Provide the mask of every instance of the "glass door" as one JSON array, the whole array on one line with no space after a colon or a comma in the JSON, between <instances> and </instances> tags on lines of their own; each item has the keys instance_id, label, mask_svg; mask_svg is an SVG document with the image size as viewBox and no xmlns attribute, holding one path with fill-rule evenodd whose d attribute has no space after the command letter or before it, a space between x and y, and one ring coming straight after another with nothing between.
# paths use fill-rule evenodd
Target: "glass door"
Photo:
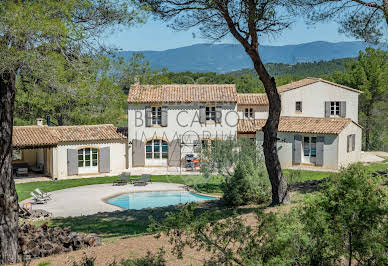
<instances>
[{"instance_id":1,"label":"glass door","mask_svg":"<svg viewBox=\"0 0 388 266\"><path fill-rule=\"evenodd\" d=\"M315 163L316 161L316 137L311 137L305 136L303 139L303 163Z\"/></svg>"}]
</instances>

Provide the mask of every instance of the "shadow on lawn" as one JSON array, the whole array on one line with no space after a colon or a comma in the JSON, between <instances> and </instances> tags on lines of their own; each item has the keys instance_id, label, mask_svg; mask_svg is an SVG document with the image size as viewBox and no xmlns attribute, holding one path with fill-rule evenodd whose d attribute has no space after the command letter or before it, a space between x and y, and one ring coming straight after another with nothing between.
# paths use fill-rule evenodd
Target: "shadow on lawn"
<instances>
[{"instance_id":1,"label":"shadow on lawn","mask_svg":"<svg viewBox=\"0 0 388 266\"><path fill-rule=\"evenodd\" d=\"M50 221L50 226L71 227L72 231L88 233L94 233L104 238L118 237L122 237L147 233L149 221L148 217L151 216L156 220L162 220L165 216L166 212L172 212L178 210L182 205L175 205L177 206L172 206L138 210L129 210L100 213L93 215L77 217L63 218L55 218ZM247 206L243 208L234 209L225 207L221 199L199 203L198 206L198 211L213 211L215 219L221 219L229 217L236 214L240 214L251 213L257 211L258 207L251 207Z\"/></svg>"}]
</instances>

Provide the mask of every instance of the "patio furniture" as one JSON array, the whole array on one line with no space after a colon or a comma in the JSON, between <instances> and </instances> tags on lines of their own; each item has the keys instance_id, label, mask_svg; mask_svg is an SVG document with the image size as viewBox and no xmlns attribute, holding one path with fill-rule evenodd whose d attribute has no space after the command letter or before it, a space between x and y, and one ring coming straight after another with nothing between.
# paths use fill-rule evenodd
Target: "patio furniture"
<instances>
[{"instance_id":1,"label":"patio furniture","mask_svg":"<svg viewBox=\"0 0 388 266\"><path fill-rule=\"evenodd\" d=\"M113 182L113 186L119 186L128 184L130 176L130 172L125 172L120 175L120 179L116 180Z\"/></svg>"},{"instance_id":2,"label":"patio furniture","mask_svg":"<svg viewBox=\"0 0 388 266\"><path fill-rule=\"evenodd\" d=\"M13 173L14 175L19 176L28 176L28 169L29 167L27 163L13 163L12 165Z\"/></svg>"},{"instance_id":3,"label":"patio furniture","mask_svg":"<svg viewBox=\"0 0 388 266\"><path fill-rule=\"evenodd\" d=\"M16 171L16 176L28 176L28 168L17 168Z\"/></svg>"},{"instance_id":4,"label":"patio furniture","mask_svg":"<svg viewBox=\"0 0 388 266\"><path fill-rule=\"evenodd\" d=\"M148 182L151 182L150 177L150 175L148 174L144 174L140 176L142 177L137 181L135 181L133 182L134 186L143 186L147 185Z\"/></svg>"},{"instance_id":5,"label":"patio furniture","mask_svg":"<svg viewBox=\"0 0 388 266\"><path fill-rule=\"evenodd\" d=\"M47 199L43 198L42 198L34 193L35 192L31 192L30 195L31 195L33 199L35 204L45 204L47 203Z\"/></svg>"},{"instance_id":6,"label":"patio furniture","mask_svg":"<svg viewBox=\"0 0 388 266\"><path fill-rule=\"evenodd\" d=\"M51 195L46 192L42 192L39 188L36 188L35 191L39 197L40 196L42 198L47 198L49 200L51 199Z\"/></svg>"},{"instance_id":7,"label":"patio furniture","mask_svg":"<svg viewBox=\"0 0 388 266\"><path fill-rule=\"evenodd\" d=\"M44 165L40 163L39 163L35 166L37 167L31 167L31 171L35 173L38 173L43 174L44 172Z\"/></svg>"}]
</instances>

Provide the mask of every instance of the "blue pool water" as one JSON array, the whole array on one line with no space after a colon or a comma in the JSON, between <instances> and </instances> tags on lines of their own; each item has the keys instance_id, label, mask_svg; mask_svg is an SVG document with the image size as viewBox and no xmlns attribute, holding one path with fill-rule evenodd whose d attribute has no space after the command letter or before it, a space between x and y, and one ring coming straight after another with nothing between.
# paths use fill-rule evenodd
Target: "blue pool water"
<instances>
[{"instance_id":1,"label":"blue pool water","mask_svg":"<svg viewBox=\"0 0 388 266\"><path fill-rule=\"evenodd\" d=\"M202 200L214 200L217 198L208 196L201 195L187 191L169 191L165 192L140 192L123 194L109 199L108 198L107 202L125 209L132 209L139 210L145 208L151 208L167 206L171 205L184 204L190 202L194 202Z\"/></svg>"}]
</instances>

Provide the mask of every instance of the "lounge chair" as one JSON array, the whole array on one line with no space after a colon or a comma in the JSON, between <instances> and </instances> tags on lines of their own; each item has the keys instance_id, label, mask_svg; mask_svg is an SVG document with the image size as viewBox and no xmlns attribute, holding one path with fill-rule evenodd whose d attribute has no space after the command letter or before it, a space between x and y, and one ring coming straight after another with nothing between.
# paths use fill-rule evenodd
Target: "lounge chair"
<instances>
[{"instance_id":1,"label":"lounge chair","mask_svg":"<svg viewBox=\"0 0 388 266\"><path fill-rule=\"evenodd\" d=\"M134 186L143 186L147 185L148 182L151 182L150 177L150 175L148 174L144 174L140 176L142 177L137 181L135 181L133 182Z\"/></svg>"},{"instance_id":2,"label":"lounge chair","mask_svg":"<svg viewBox=\"0 0 388 266\"><path fill-rule=\"evenodd\" d=\"M35 192L31 192L30 195L31 195L33 199L35 204L45 204L47 203L47 199L42 198L34 193Z\"/></svg>"},{"instance_id":3,"label":"lounge chair","mask_svg":"<svg viewBox=\"0 0 388 266\"><path fill-rule=\"evenodd\" d=\"M51 195L45 192L43 192L38 188L36 188L35 191L39 197L43 198L43 199L45 198L49 200L51 199Z\"/></svg>"},{"instance_id":4,"label":"lounge chair","mask_svg":"<svg viewBox=\"0 0 388 266\"><path fill-rule=\"evenodd\" d=\"M130 176L130 173L123 173L120 175L120 179L116 180L113 182L113 186L114 186L118 185L116 186L124 185L128 184Z\"/></svg>"}]
</instances>

